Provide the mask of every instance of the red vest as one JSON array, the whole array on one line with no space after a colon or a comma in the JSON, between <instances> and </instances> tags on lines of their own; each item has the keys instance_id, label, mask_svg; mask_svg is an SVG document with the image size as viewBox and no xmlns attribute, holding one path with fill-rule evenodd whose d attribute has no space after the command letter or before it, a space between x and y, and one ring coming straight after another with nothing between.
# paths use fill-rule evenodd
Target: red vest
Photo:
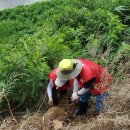
<instances>
[{"instance_id":1,"label":"red vest","mask_svg":"<svg viewBox=\"0 0 130 130\"><path fill-rule=\"evenodd\" d=\"M73 79L71 80L67 83L63 85L63 87L58 88L58 90L62 89L63 90L69 89L73 84L74 79L73 81ZM54 84L55 84L56 76L56 68L52 70L49 74L49 79L52 79Z\"/></svg>"},{"instance_id":2,"label":"red vest","mask_svg":"<svg viewBox=\"0 0 130 130\"><path fill-rule=\"evenodd\" d=\"M94 77L96 77L96 81L93 84L92 90L91 88L89 91L90 93L95 94L99 94L103 93L109 89L109 85L107 84L110 84L112 81L112 79L108 72L105 70L99 65L91 61L84 59L78 59L82 62L83 66L82 69L80 73L80 77L79 82L78 81L80 87L83 87L84 86L84 82L85 83Z\"/></svg>"}]
</instances>

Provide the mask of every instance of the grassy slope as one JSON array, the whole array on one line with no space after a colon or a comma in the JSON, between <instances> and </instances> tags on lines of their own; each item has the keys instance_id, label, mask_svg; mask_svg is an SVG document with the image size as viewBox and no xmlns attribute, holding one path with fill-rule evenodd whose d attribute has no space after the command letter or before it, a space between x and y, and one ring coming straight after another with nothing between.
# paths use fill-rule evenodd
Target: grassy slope
<instances>
[{"instance_id":1,"label":"grassy slope","mask_svg":"<svg viewBox=\"0 0 130 130\"><path fill-rule=\"evenodd\" d=\"M114 57L118 56L110 69L114 68L114 72L117 71L117 67L121 60L124 62L128 58L129 45L126 43L129 43L129 38L128 36L130 28L128 24L127 26L122 22L120 17L116 15L114 11L115 7L122 5L129 5L129 0L122 1L118 0L111 2L111 0L103 0L102 2L99 0L93 0L95 1L87 0L84 1L80 0L53 0L48 2L38 3L31 5L18 7L14 9L5 10L0 12L0 60L0 70L1 84L0 88L8 79L13 73L24 74L15 85L16 89L12 91L11 99L28 104L30 104L26 102L32 102L39 99L38 97L39 93L39 86L47 85L47 76L49 69L54 67L62 58L70 57L75 58L80 57L85 58L89 58L96 61L105 66L109 64ZM113 47L112 50L114 50L114 54L109 52L108 45ZM15 99L13 97L15 93ZM92 51L92 55L90 51Z\"/></svg>"},{"instance_id":2,"label":"grassy slope","mask_svg":"<svg viewBox=\"0 0 130 130\"><path fill-rule=\"evenodd\" d=\"M103 9L108 10L112 13L113 13L113 9L117 6L122 5L127 5L128 1L127 0L121 1L116 1L112 3L107 0L103 0L103 2L100 2L100 0L90 1L92 0L87 0L86 4L79 2L77 4L76 0L71 0L73 1L67 0L54 0L54 1L42 3L37 3L33 5L28 6L24 6L18 7L14 9L11 9L0 12L0 46L3 47L1 46L7 47L7 49L11 51L12 48L16 47L21 43L20 39L27 36L27 39L30 38L34 37L42 39L43 35L41 35L42 31L41 33L42 28L45 32L44 28L49 26L48 30L53 30L52 26L54 22L57 18L62 17L63 14L66 15L67 10L68 10L72 7L74 7L74 9L80 9L84 7L88 8L90 12L99 8ZM130 121L129 108L128 104L129 102L129 86L128 82L130 81L126 81L121 84L120 83L120 82L113 87L112 98L111 103L112 107L111 112L100 116L88 123L83 126L81 126L72 127L72 129L80 129L83 127L83 129L95 129L99 127L99 129L104 129L104 126L109 126L108 129L120 129L125 129L129 128ZM11 119L7 119L7 123L3 122L0 128L1 130L7 127L7 130L11 128L9 124ZM62 34L63 36L63 33L59 33L60 31L54 31L51 35L53 36L57 34L57 32L60 36ZM61 19L66 21L69 15L68 16L67 14L66 19ZM119 80L122 78L118 77L118 78L120 78L115 80ZM72 18L69 22L73 21L73 19ZM62 24L62 21L60 21L61 26ZM54 44L54 41L50 42ZM124 63L123 65L121 64L124 68ZM8 55L8 52L5 53ZM114 62L112 68L114 65L115 67ZM62 27L58 30L62 29Z\"/></svg>"}]
</instances>

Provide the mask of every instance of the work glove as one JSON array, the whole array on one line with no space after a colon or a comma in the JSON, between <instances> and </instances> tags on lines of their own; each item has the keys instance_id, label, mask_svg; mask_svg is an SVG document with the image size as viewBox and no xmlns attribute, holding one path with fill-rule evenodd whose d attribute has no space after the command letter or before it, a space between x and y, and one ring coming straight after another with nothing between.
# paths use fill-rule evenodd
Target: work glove
<instances>
[{"instance_id":1,"label":"work glove","mask_svg":"<svg viewBox=\"0 0 130 130\"><path fill-rule=\"evenodd\" d=\"M48 106L53 106L53 100L54 99L50 98L48 104L50 105Z\"/></svg>"},{"instance_id":2,"label":"work glove","mask_svg":"<svg viewBox=\"0 0 130 130\"><path fill-rule=\"evenodd\" d=\"M77 92L74 92L71 97L71 101L74 101L79 99L79 95L78 97Z\"/></svg>"}]
</instances>

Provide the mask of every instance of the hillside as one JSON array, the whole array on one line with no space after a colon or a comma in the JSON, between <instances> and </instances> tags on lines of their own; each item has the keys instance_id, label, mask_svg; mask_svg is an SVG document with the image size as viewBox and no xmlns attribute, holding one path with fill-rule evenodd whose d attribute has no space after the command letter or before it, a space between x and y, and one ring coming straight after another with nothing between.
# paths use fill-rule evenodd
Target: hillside
<instances>
[{"instance_id":1,"label":"hillside","mask_svg":"<svg viewBox=\"0 0 130 130\"><path fill-rule=\"evenodd\" d=\"M58 65L59 61L64 58L87 58L101 65L106 68L113 78L113 83L111 91L111 109L109 113L105 113L99 116L93 117L92 111L94 104L93 99L90 109L89 116L83 117L80 123L80 119L73 120L73 118L68 118L64 125L63 129L94 129L98 128L104 129L105 126L109 129L128 129L130 124L129 99L129 94L130 54L130 0L102 0L102 2L99 0L52 0L50 1L42 2L31 5L22 6L11 9L0 11L0 85L0 115L1 113L0 122L1 120L0 130L14 130L17 128L21 130L23 125L30 116L39 114L34 121L39 119L41 123L43 114L48 110L48 100L46 92L46 87L48 83L48 75L51 70ZM17 124L12 118L16 116ZM79 123L83 124L81 127ZM42 125L38 127L41 129Z\"/></svg>"}]
</instances>

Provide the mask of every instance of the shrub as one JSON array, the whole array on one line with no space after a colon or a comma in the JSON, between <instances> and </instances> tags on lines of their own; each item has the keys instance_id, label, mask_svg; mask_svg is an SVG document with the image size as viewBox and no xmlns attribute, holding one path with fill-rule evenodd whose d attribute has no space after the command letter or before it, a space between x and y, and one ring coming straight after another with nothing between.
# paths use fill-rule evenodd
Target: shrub
<instances>
[{"instance_id":1,"label":"shrub","mask_svg":"<svg viewBox=\"0 0 130 130\"><path fill-rule=\"evenodd\" d=\"M0 83L7 83L8 79L15 73L19 75L15 85L10 88L12 92L7 95L12 103L16 102L25 104L30 105L39 99L40 92L41 88L45 88L47 84L47 76L49 72L52 68L56 67L60 60L64 58L87 58L93 60L98 63L106 67L113 65L110 63L115 63L117 66L120 60L124 62L128 60L129 52L129 35L130 31L128 10L129 0L120 1L120 0L113 1L109 0L93 0L95 1L87 0L63 0L53 0L42 3L38 3L31 5L18 7L14 9L10 9L0 12L1 17L0 18L0 36L1 34L0 41ZM114 65L112 74L116 73ZM1 91L3 89L2 84L0 87ZM121 55L121 57L117 56Z\"/></svg>"}]
</instances>

